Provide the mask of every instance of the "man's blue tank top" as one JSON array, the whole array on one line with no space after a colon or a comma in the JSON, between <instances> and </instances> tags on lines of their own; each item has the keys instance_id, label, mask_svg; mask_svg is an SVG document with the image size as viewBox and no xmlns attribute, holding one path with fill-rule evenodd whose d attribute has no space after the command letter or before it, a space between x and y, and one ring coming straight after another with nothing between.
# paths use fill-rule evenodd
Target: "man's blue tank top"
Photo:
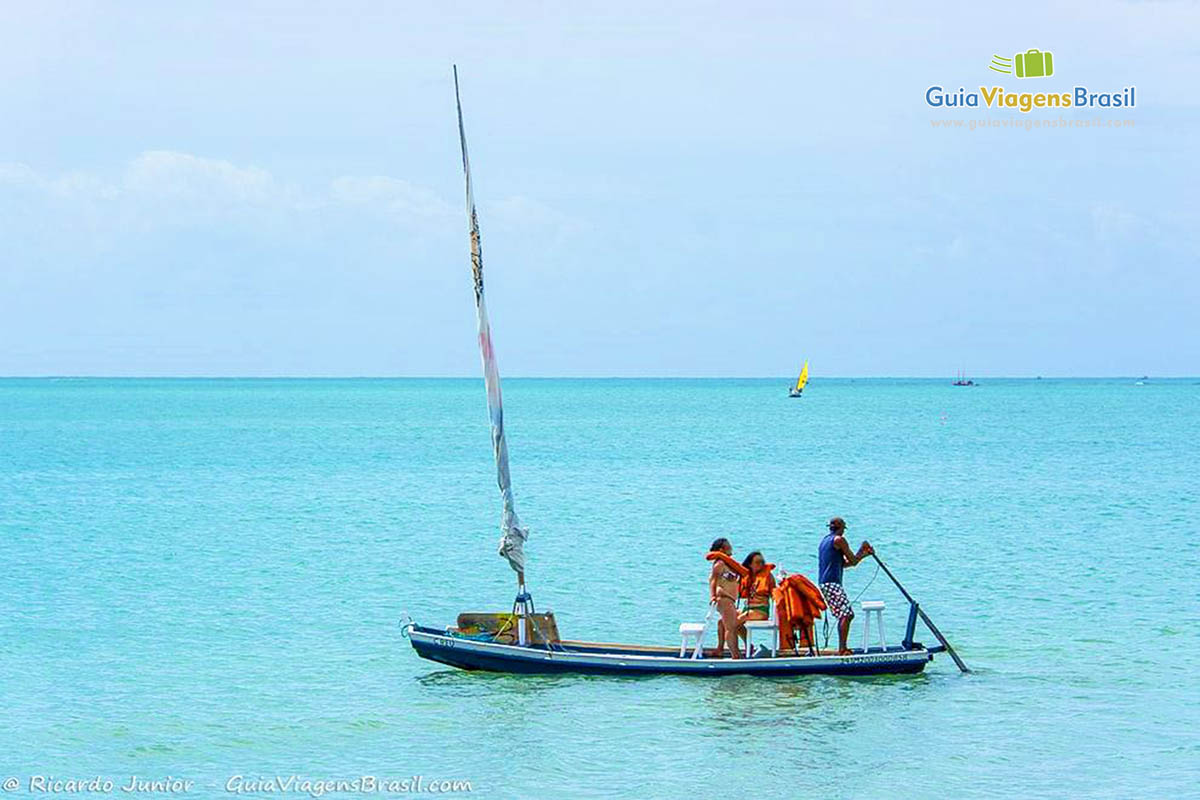
<instances>
[{"instance_id":1,"label":"man's blue tank top","mask_svg":"<svg viewBox=\"0 0 1200 800\"><path fill-rule=\"evenodd\" d=\"M834 545L835 534L829 532L819 544L819 583L842 583L844 560L841 552L836 549Z\"/></svg>"}]
</instances>

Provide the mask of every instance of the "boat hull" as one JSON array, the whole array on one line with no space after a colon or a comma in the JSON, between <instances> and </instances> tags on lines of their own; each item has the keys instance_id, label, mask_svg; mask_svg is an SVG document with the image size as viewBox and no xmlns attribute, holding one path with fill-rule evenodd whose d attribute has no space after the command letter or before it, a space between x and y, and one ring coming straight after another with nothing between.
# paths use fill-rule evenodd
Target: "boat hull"
<instances>
[{"instance_id":1,"label":"boat hull","mask_svg":"<svg viewBox=\"0 0 1200 800\"><path fill-rule=\"evenodd\" d=\"M727 675L748 674L773 676L832 675L851 676L920 673L932 659L932 652L920 646L909 649L898 647L860 651L848 656L784 656L744 659L679 657L678 652L662 648L565 642L552 648L506 645L462 637L447 631L411 625L407 629L408 636L418 656L459 669L522 674L663 675L671 674L715 677Z\"/></svg>"}]
</instances>

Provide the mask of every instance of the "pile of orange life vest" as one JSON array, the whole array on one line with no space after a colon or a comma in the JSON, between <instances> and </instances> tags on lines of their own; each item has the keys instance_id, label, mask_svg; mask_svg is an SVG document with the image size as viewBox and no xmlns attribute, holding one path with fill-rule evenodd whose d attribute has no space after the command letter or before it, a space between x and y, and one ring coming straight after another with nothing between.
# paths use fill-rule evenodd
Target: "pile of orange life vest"
<instances>
[{"instance_id":1,"label":"pile of orange life vest","mask_svg":"<svg viewBox=\"0 0 1200 800\"><path fill-rule=\"evenodd\" d=\"M792 574L782 580L772 593L776 606L776 614L779 631L780 649L789 650L804 647L815 649L814 622L827 607L824 597L817 586L804 576L799 574Z\"/></svg>"}]
</instances>

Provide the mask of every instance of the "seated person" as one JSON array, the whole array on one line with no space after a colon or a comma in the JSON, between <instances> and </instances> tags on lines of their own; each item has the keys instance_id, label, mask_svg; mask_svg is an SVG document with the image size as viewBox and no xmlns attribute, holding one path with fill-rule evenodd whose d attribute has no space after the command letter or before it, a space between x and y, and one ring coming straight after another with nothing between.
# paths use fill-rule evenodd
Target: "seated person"
<instances>
[{"instance_id":1,"label":"seated person","mask_svg":"<svg viewBox=\"0 0 1200 800\"><path fill-rule=\"evenodd\" d=\"M746 636L744 623L748 621L763 621L769 619L772 594L776 584L772 571L774 565L767 563L760 551L753 551L742 562L748 573L741 581L740 594L745 600L745 610L738 616L739 636L744 641Z\"/></svg>"}]
</instances>

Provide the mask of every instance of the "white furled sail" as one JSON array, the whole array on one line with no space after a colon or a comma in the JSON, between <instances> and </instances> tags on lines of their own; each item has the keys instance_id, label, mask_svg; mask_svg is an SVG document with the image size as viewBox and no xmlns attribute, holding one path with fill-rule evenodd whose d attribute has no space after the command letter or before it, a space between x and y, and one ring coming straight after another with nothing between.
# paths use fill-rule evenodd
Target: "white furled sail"
<instances>
[{"instance_id":1,"label":"white furled sail","mask_svg":"<svg viewBox=\"0 0 1200 800\"><path fill-rule=\"evenodd\" d=\"M528 536L527 529L522 528L514 507L504 426L500 380L492 342L484 295L480 234L473 196L456 66L454 72L457 113L466 189L466 202L469 220L471 263L477 312L478 336L484 375L498 483L503 505L499 554L508 560L523 586L525 561L524 544Z\"/></svg>"}]
</instances>

